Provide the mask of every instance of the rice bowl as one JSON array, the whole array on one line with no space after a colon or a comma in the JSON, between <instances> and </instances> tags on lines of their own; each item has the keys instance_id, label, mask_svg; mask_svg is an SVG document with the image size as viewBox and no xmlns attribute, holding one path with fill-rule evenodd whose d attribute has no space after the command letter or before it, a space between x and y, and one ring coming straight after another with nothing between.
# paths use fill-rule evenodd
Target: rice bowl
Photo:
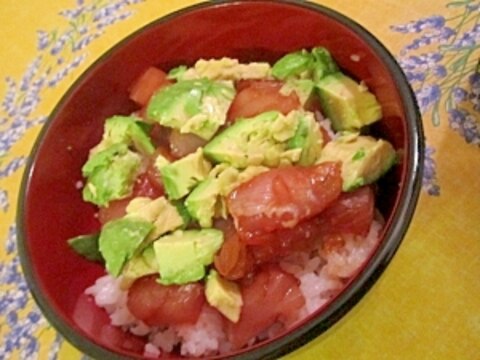
<instances>
[{"instance_id":1,"label":"rice bowl","mask_svg":"<svg viewBox=\"0 0 480 360\"><path fill-rule=\"evenodd\" d=\"M365 80L369 88L379 95L379 101L386 113L381 125L372 127L372 133L388 139L403 155L400 165L381 182L377 196L379 208L368 236L361 247L355 237L344 239L344 250L339 254L316 248L316 255L312 258L311 253L301 251L285 256L280 265L282 271L295 277L306 301L294 324L287 328L274 324L256 337L257 344L249 348L232 350L218 326L224 320L209 307L204 307L195 325L157 328L144 324L133 317L125 306L127 296L121 285L121 280L104 276L104 267L68 254L71 250L65 243L66 239L98 229L95 207L83 205L79 189L75 185L80 181L79 170L87 159L89 150L101 139L101 129L105 119L119 113L126 115L135 110L124 91L116 92L107 100L94 117L86 116L90 129L83 128L80 135L64 129L70 127L72 116L61 118L54 115L51 123L40 137L42 142L37 144L25 184L28 195L25 204L21 203L19 246L22 254L22 263L37 300L49 319L68 339L85 352L98 357L134 358L156 357L172 350L182 356L227 356L276 357L314 338L344 314L372 284L393 254L401 239L411 216L418 189L421 130L411 93L396 65L383 48L357 26L348 22L357 36L366 38L374 50L367 50L366 44L352 46L352 51L356 54L372 51L382 53L382 59L374 56L363 58L363 63L375 64L382 80L377 82L360 63L349 63L350 56L324 34L319 38L308 40L300 39L280 51L277 40L272 47L277 49L270 53L258 50L266 38L257 39L259 43L252 45L254 51L248 55L237 47L246 38L238 39L230 50L222 53L216 51L212 44L205 44L210 50L194 54L192 49L182 52L184 59L173 59L171 53L155 50L149 54L153 58L130 62L134 70L113 88L126 89L147 67L155 64L162 68L170 69L183 63L192 64L200 57L238 56L243 61L266 61L273 63L286 53L318 45L326 45L342 68L357 79ZM325 21L340 34L350 31L344 18L324 8L309 4L301 5L279 2L247 2L236 3L232 10L229 4L201 5L177 14L156 24L160 29L152 25L140 37L131 39L124 44L146 43L142 36L152 36L170 21L174 22L173 31L185 13L188 22L207 10L221 15L233 10L232 20L243 19L242 10L260 14L268 9L275 20L275 11L291 11L313 27L316 21ZM46 210L45 219L56 213L69 214L64 224L53 230L50 264L44 261L38 247L45 232L31 220L39 214L35 204L44 203L42 192L46 183L61 187L51 199L57 210ZM112 325L145 340L139 342L115 331L115 338L91 335L96 331L83 320L71 315L77 299L82 298L85 288L96 304L85 303L84 311L99 319L102 328ZM66 131L61 143L70 143L74 151L82 155L78 159L67 155L66 171L52 179L50 169L58 166L65 154L60 143L54 144L54 131ZM90 90L75 90L62 101L61 107L92 101L85 98ZM67 276L59 282L47 274L61 263ZM131 51L127 48L110 54L114 63ZM92 74L81 79L82 88L86 89L94 84ZM106 62L102 61L94 66L96 72L108 71ZM408 108L389 106L400 99L410 104ZM71 294L61 294L54 290L63 287L73 288ZM385 88L385 81L393 78L400 84L401 93L392 82ZM106 319L95 309L98 305L108 315ZM84 144L75 143L76 138L88 139ZM63 194L69 194L71 204L67 205ZM213 333L205 342L204 330ZM42 257L31 262L32 253ZM162 53L166 59L152 59ZM112 78L104 73L101 81ZM77 270L71 267L70 262L77 264ZM81 122L77 121L78 129L82 128ZM69 304L65 312L63 304Z\"/></svg>"}]
</instances>

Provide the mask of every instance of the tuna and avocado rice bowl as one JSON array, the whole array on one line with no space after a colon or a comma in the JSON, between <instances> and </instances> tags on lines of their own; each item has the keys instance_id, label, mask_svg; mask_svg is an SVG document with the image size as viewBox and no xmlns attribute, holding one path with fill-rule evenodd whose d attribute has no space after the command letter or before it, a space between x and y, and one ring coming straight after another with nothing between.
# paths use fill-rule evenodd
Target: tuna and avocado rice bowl
<instances>
[{"instance_id":1,"label":"tuna and avocado rice bowl","mask_svg":"<svg viewBox=\"0 0 480 360\"><path fill-rule=\"evenodd\" d=\"M376 97L361 81L342 73L326 48L317 47L288 53L273 64L264 62L242 63L232 58L200 59L192 67L182 66L171 69L148 68L130 87L130 97L139 107L133 114L113 116L105 120L103 137L90 153L82 169L84 180L80 189L84 200L98 206L98 220L102 224L98 234L83 234L68 240L73 250L91 260L104 263L106 274L85 291L109 314L112 324L148 340L143 353L150 358L174 353L183 356L221 355L256 344L285 331L319 309L340 293L376 250L384 223L375 203L378 179L396 165L397 153L388 141L369 135L369 125L382 120L382 110Z\"/></svg>"}]
</instances>

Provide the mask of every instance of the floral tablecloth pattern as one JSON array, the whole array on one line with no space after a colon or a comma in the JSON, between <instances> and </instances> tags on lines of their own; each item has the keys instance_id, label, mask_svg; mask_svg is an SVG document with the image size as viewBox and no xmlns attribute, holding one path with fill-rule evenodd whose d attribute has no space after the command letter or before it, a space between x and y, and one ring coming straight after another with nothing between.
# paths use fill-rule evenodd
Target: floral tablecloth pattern
<instances>
[{"instance_id":1,"label":"floral tablecloth pattern","mask_svg":"<svg viewBox=\"0 0 480 360\"><path fill-rule=\"evenodd\" d=\"M416 94L423 117L427 145L422 194L410 230L391 264L379 281L361 302L335 326L312 342L285 358L295 359L480 359L480 25L480 0L449 0L368 0L358 1L316 0L320 4L328 6L354 19L376 35L396 57L406 74ZM118 41L145 24L171 11L199 2L191 0L23 0L2 0L0 11L0 31L2 38L0 59L0 359L78 359L87 358L63 339L46 321L32 299L22 274L17 254L15 217L20 183L26 160L37 135L56 103L76 78L95 60Z\"/></svg>"}]
</instances>

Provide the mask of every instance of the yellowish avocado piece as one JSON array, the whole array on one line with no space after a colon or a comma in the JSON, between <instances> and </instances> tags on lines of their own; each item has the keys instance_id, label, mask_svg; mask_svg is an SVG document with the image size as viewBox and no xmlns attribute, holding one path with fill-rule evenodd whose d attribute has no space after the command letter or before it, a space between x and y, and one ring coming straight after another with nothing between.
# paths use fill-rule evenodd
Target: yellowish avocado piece
<instances>
[{"instance_id":1,"label":"yellowish avocado piece","mask_svg":"<svg viewBox=\"0 0 480 360\"><path fill-rule=\"evenodd\" d=\"M245 168L249 166L262 166L274 167L285 165L290 165L299 161L302 149L290 149L287 144L289 140L295 135L300 119L304 116L303 111L294 110L285 116L279 112L275 111L264 112L254 117L246 119L238 119L235 123L218 134L206 145L203 150L206 157L215 163L226 163L238 169Z\"/></svg>"},{"instance_id":2,"label":"yellowish avocado piece","mask_svg":"<svg viewBox=\"0 0 480 360\"><path fill-rule=\"evenodd\" d=\"M228 214L225 202L225 197L234 189L242 183L249 180L260 173L268 170L268 167L258 166L250 166L242 170L239 170L226 164L219 164L212 169L207 179L198 184L185 200L185 205L191 217L198 221L199 225L203 228L208 228L212 226L213 218L221 217L226 218Z\"/></svg>"},{"instance_id":3,"label":"yellowish avocado piece","mask_svg":"<svg viewBox=\"0 0 480 360\"><path fill-rule=\"evenodd\" d=\"M216 271L211 269L206 281L205 293L207 301L209 304L219 310L226 318L235 323L239 321L243 302L241 293L238 285L235 283L222 278Z\"/></svg>"},{"instance_id":4,"label":"yellowish avocado piece","mask_svg":"<svg viewBox=\"0 0 480 360\"><path fill-rule=\"evenodd\" d=\"M138 197L131 200L126 209L126 217L131 218L137 218L145 220L153 224L154 226L147 239L148 242L153 241L161 235L179 228L185 225L183 217L181 215L178 211L177 207L170 203L166 198L163 196L153 200L147 197Z\"/></svg>"},{"instance_id":5,"label":"yellowish avocado piece","mask_svg":"<svg viewBox=\"0 0 480 360\"><path fill-rule=\"evenodd\" d=\"M144 276L158 273L158 264L157 264L154 251L153 246L149 246L140 253L136 255L127 262L124 267L122 271L122 276L121 287L124 289L128 289L134 280Z\"/></svg>"},{"instance_id":6,"label":"yellowish avocado piece","mask_svg":"<svg viewBox=\"0 0 480 360\"><path fill-rule=\"evenodd\" d=\"M188 155L176 161L161 167L160 170L161 175L164 186L169 199L176 200L181 198L188 194L198 183L206 178L211 169L211 164L204 158L202 148L198 148L196 152Z\"/></svg>"},{"instance_id":7,"label":"yellowish avocado piece","mask_svg":"<svg viewBox=\"0 0 480 360\"><path fill-rule=\"evenodd\" d=\"M202 228L207 228L212 227L212 220L215 213L216 204L218 200L219 190L219 185L217 180L213 178L207 178L195 187L195 188L188 196L185 201L185 205L192 218L196 219Z\"/></svg>"},{"instance_id":8,"label":"yellowish avocado piece","mask_svg":"<svg viewBox=\"0 0 480 360\"><path fill-rule=\"evenodd\" d=\"M264 172L269 170L269 168L264 166L249 166L244 169L238 169L229 165L225 163L221 163L213 168L208 176L218 179L219 185L219 192L221 196L226 196L237 187L243 183L248 181L254 177Z\"/></svg>"},{"instance_id":9,"label":"yellowish avocado piece","mask_svg":"<svg viewBox=\"0 0 480 360\"><path fill-rule=\"evenodd\" d=\"M395 163L397 158L395 149L389 142L382 139L376 139L372 137L359 135L358 133L352 133L338 137L330 142L323 148L321 156L318 163L329 161L342 161L343 191L350 191L367 184L373 183L392 167Z\"/></svg>"},{"instance_id":10,"label":"yellowish avocado piece","mask_svg":"<svg viewBox=\"0 0 480 360\"><path fill-rule=\"evenodd\" d=\"M299 100L302 107L304 106L311 97L313 93L315 87L313 81L309 79L291 79L286 81L284 85L281 87L280 92L282 95L289 96L292 92L296 94Z\"/></svg>"},{"instance_id":11,"label":"yellowish avocado piece","mask_svg":"<svg viewBox=\"0 0 480 360\"><path fill-rule=\"evenodd\" d=\"M182 80L192 79L207 78L211 80L229 80L252 79L262 79L271 77L271 66L266 62L253 62L246 64L242 64L236 59L225 57L220 59L211 59L207 60L203 59L198 60L192 68L186 69L182 72L175 71L180 74L176 77Z\"/></svg>"},{"instance_id":12,"label":"yellowish avocado piece","mask_svg":"<svg viewBox=\"0 0 480 360\"><path fill-rule=\"evenodd\" d=\"M354 131L381 119L382 115L382 109L374 94L369 91L365 85L361 84L341 73L337 72L329 75L319 80L316 84L323 111L327 118L331 120L333 128L337 131L343 131L345 130Z\"/></svg>"},{"instance_id":13,"label":"yellowish avocado piece","mask_svg":"<svg viewBox=\"0 0 480 360\"><path fill-rule=\"evenodd\" d=\"M167 158L160 154L159 153L155 159L154 165L157 170L159 171L165 166L171 163Z\"/></svg>"}]
</instances>

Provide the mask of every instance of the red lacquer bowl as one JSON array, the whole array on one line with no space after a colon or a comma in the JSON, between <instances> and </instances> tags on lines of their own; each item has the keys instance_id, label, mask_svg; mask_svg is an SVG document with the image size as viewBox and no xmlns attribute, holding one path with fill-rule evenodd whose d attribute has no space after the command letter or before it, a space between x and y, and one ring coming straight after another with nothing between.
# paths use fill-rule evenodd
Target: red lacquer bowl
<instances>
[{"instance_id":1,"label":"red lacquer bowl","mask_svg":"<svg viewBox=\"0 0 480 360\"><path fill-rule=\"evenodd\" d=\"M91 66L70 89L54 110L37 141L31 156L23 183L18 215L19 247L23 269L35 299L47 318L63 336L82 351L95 358L110 359L142 358L144 341L109 325L109 317L82 293L104 272L103 267L80 258L68 247L66 240L74 235L96 232L100 225L94 216L96 209L82 200L76 184L81 178L81 168L88 156L88 152L101 138L104 119L115 114L128 114L136 107L128 98L127 88L148 66L155 65L166 70L181 64L191 65L199 58L233 57L243 61L274 61L286 53L303 48L322 46L328 48L344 71L361 80L377 95L384 111L384 119L373 127L373 132L391 142L401 155L401 162L381 182L377 202L386 220L381 243L375 253L340 295L319 311L288 332L269 341L230 355L246 359L276 358L306 343L327 329L348 311L372 285L390 261L408 228L419 194L423 161L423 136L420 119L413 95L401 70L389 52L367 31L351 20L329 9L305 2L275 1L216 1L187 8L153 22L122 41Z\"/></svg>"}]
</instances>

